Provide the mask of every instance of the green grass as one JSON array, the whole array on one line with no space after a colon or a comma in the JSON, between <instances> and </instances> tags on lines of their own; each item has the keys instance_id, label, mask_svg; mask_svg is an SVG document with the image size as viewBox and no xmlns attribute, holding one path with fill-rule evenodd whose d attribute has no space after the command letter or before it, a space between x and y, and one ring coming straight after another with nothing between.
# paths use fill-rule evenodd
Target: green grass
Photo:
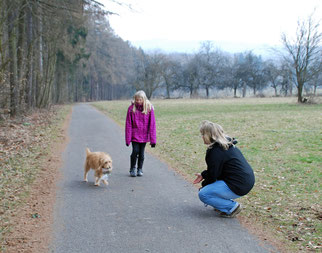
<instances>
[{"instance_id":1,"label":"green grass","mask_svg":"<svg viewBox=\"0 0 322 253\"><path fill-rule=\"evenodd\" d=\"M238 139L238 146L254 169L256 177L256 184L253 190L240 200L244 206L243 216L265 225L279 238L283 238L285 245L291 250L321 250L322 229L321 220L321 189L322 147L321 143L322 135L322 108L321 104L309 105L299 105L294 98L255 98L251 99L167 100L153 100L157 124L157 148L150 150L190 179L194 178L194 174L206 168L204 159L206 148L200 136L199 127L202 120L209 120L220 124L229 135ZM111 101L107 102L92 103L99 109L106 113L123 127L129 101Z\"/></svg>"}]
</instances>

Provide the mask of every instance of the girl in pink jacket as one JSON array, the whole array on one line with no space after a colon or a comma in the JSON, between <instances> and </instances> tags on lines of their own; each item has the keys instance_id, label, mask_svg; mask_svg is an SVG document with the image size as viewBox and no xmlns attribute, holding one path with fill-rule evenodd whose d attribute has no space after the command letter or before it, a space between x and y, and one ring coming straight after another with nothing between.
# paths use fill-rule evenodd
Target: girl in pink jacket
<instances>
[{"instance_id":1,"label":"girl in pink jacket","mask_svg":"<svg viewBox=\"0 0 322 253\"><path fill-rule=\"evenodd\" d=\"M146 143L150 142L152 148L154 148L156 144L156 128L154 112L153 106L147 98L144 91L140 90L134 94L134 102L129 106L126 119L125 132L125 136L126 146L129 146L132 142L132 153L130 157L130 175L133 177L139 176L143 176L143 172L142 170L144 159L144 154ZM137 161L138 161L137 170L137 175L135 170Z\"/></svg>"}]
</instances>

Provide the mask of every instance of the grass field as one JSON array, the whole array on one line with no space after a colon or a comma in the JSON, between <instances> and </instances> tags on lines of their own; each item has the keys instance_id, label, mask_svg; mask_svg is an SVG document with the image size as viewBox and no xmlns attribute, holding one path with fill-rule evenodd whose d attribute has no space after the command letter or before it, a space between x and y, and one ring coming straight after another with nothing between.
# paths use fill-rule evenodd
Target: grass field
<instances>
[{"instance_id":1,"label":"grass field","mask_svg":"<svg viewBox=\"0 0 322 253\"><path fill-rule=\"evenodd\" d=\"M246 99L172 100L153 100L157 124L157 148L150 150L188 178L194 178L194 173L200 172L206 168L204 159L206 148L202 141L199 131L199 126L202 120L209 120L220 124L229 135L238 139L238 146L254 169L256 178L256 184L253 190L246 196L240 199L244 209L241 215L253 221L261 223L283 241L290 251L305 250L320 251L322 238L321 187L322 149L322 104L302 105L297 104L295 98L251 98ZM97 108L106 113L124 128L125 117L130 101L110 101L108 102L93 103Z\"/></svg>"}]
</instances>

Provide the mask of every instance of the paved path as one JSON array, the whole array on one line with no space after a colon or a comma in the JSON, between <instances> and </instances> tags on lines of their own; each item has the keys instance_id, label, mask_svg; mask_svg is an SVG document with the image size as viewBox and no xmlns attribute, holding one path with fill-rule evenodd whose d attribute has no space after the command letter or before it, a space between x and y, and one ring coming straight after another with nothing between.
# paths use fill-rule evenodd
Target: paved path
<instances>
[{"instance_id":1,"label":"paved path","mask_svg":"<svg viewBox=\"0 0 322 253\"><path fill-rule=\"evenodd\" d=\"M54 236L50 252L66 253L70 252L77 253L85 252L106 253L149 252L168 253L227 252L231 253L270 252L273 248L263 244L241 227L237 219L226 219L218 217L211 207L205 208L198 198L197 194L198 190L154 157L146 153L146 157L144 165L144 177L129 178L129 159L131 148L125 146L123 130L110 119L89 105L85 104L80 104L73 107L72 117L69 132L70 141L63 155L64 163L62 170L62 179L58 186L57 199L54 216ZM103 151L108 153L112 156L114 169L109 178L109 186L94 187L93 171L89 172L89 183L82 182L86 146L93 151Z\"/></svg>"}]
</instances>

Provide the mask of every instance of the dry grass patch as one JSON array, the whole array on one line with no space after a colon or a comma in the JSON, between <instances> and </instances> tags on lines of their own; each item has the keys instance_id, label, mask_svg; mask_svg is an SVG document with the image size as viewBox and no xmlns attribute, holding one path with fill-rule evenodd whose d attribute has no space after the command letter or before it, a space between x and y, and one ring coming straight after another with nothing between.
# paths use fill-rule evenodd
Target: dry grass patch
<instances>
[{"instance_id":1,"label":"dry grass patch","mask_svg":"<svg viewBox=\"0 0 322 253\"><path fill-rule=\"evenodd\" d=\"M17 230L17 224L14 224L29 203L26 202L29 198L30 191L32 191L33 183L39 174L44 174L50 162L48 158L51 154L50 146L59 138L64 138L60 133L60 126L70 110L70 106L64 107L54 107L49 111L46 110L35 112L30 115L12 120L8 120L0 123L0 196L1 200L0 209L0 251L5 250L8 245L8 237L13 240L9 234ZM36 211L35 213L30 213L27 219L37 219L41 217ZM23 230L24 226L20 226L18 229ZM26 238L21 239L25 244Z\"/></svg>"}]
</instances>

